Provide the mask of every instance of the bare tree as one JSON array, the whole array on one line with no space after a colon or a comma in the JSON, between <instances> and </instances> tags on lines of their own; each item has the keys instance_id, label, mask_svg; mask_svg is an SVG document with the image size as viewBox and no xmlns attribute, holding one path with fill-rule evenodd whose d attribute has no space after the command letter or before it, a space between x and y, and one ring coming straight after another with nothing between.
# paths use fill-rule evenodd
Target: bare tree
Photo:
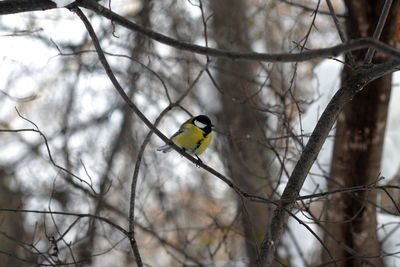
<instances>
[{"instance_id":1,"label":"bare tree","mask_svg":"<svg viewBox=\"0 0 400 267\"><path fill-rule=\"evenodd\" d=\"M400 53L391 45L397 1L392 2L391 9L366 5L356 8L360 1L347 1L347 14L336 14L334 3L317 1L121 1L102 2L90 0L72 1L62 8L65 1L30 0L0 1L0 14L18 20L1 20L3 38L13 41L13 47L28 40L33 43L20 51L30 50L30 56L12 58L13 48L6 49L0 100L4 110L0 116L0 163L1 169L0 196L1 258L12 264L55 266L125 266L135 264L139 266L207 266L240 264L259 266L312 264L309 256L298 233L289 226L293 220L303 226L304 232L314 237L318 248L323 251L322 265L381 265L381 252L377 232L375 195L378 189L387 193L394 207L392 214L399 211L390 192L400 189L396 184L380 185L376 183L379 174L391 74L400 67ZM327 58L345 65L342 84L322 114L312 133L303 132L302 119L310 104L317 103L320 95L311 90L314 66ZM168 138L187 117L203 113L209 115L216 126L213 143L200 162L172 143ZM307 177L316 181L310 170L314 163L326 172L316 158L338 117L335 149L328 188L319 179L313 188L300 192ZM312 211L314 203L326 196L328 214L324 220ZM164 142L170 144L177 153L159 154L153 149ZM386 22L384 9L390 11L382 37L376 36L378 20ZM339 219L337 209L343 201L347 206ZM347 21L347 36L339 24L342 19ZM354 244L369 242L368 250ZM39 55L49 58L42 66ZM334 57L344 53L346 62ZM366 232L375 234L364 240ZM369 113L363 121L359 115ZM318 233L311 224L320 226ZM344 118L338 116L344 108ZM75 29L63 32L64 27Z\"/></svg>"}]
</instances>

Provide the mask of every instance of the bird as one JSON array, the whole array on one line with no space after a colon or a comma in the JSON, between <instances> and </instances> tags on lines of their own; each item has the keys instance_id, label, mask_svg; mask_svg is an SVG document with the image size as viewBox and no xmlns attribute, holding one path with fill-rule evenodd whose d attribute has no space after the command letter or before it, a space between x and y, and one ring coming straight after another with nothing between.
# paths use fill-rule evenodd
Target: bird
<instances>
[{"instance_id":1,"label":"bird","mask_svg":"<svg viewBox=\"0 0 400 267\"><path fill-rule=\"evenodd\" d=\"M186 152L196 156L196 157L201 164L202 162L198 155L202 154L206 150L212 139L212 129L214 126L208 116L204 115L199 115L190 118L182 124L177 132L171 136L172 142ZM168 143L162 146L157 148L157 152L158 151L165 153L169 152L173 149Z\"/></svg>"}]
</instances>

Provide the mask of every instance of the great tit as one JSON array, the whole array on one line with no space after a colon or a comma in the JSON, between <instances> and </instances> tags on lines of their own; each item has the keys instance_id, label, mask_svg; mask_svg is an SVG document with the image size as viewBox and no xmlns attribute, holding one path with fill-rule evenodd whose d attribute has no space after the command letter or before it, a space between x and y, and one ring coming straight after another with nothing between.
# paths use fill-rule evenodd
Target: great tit
<instances>
[{"instance_id":1,"label":"great tit","mask_svg":"<svg viewBox=\"0 0 400 267\"><path fill-rule=\"evenodd\" d=\"M177 132L173 135L171 137L172 142L185 151L196 156L200 163L201 161L198 156L204 152L208 146L212 138L212 128L213 126L209 118L205 115L197 115L199 116L192 117L182 124ZM167 144L156 149L165 153L169 152L173 149Z\"/></svg>"}]
</instances>

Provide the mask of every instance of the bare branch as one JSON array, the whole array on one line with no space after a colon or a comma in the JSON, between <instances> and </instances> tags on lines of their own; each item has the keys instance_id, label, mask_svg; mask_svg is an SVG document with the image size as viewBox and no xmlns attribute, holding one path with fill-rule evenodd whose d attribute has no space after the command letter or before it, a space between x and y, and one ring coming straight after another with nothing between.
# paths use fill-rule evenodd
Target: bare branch
<instances>
[{"instance_id":1,"label":"bare branch","mask_svg":"<svg viewBox=\"0 0 400 267\"><path fill-rule=\"evenodd\" d=\"M141 120L145 123L147 127L166 143L172 147L176 151L189 160L197 166L204 169L218 178L224 182L230 187L237 193L241 196L245 197L253 201L260 201L276 205L276 202L262 197L246 193L242 190L229 179L214 169L203 163L199 163L198 160L178 147L167 137L154 126L139 109L130 99L126 94L116 78L110 67L100 46L99 42L93 29L90 23L85 17L81 17L92 39L94 45L98 54L100 60L109 78L118 92L126 103ZM81 9L75 8L72 10L76 11ZM83 14L81 10L78 15Z\"/></svg>"},{"instance_id":2,"label":"bare branch","mask_svg":"<svg viewBox=\"0 0 400 267\"><path fill-rule=\"evenodd\" d=\"M150 38L177 49L189 51L196 53L210 56L228 58L234 60L246 60L270 62L297 62L324 57L334 57L342 53L358 50L365 48L373 48L386 54L394 58L400 59L400 53L395 49L372 38L362 38L350 41L346 43L327 48L310 50L299 53L279 53L273 54L249 52L239 52L229 51L206 47L183 42L169 37L141 26L113 12L109 9L102 6L94 0L80 0L69 5L68 8L70 9L77 5L87 8L108 19L124 27L142 34ZM51 1L41 0L35 1L21 0L21 7L14 8L12 1L0 1L0 10L4 10L2 14L9 14L28 11L56 8L56 5ZM36 3L32 6L26 3ZM5 6L2 6L3 2L7 2ZM11 13L10 8L15 11Z\"/></svg>"},{"instance_id":3,"label":"bare branch","mask_svg":"<svg viewBox=\"0 0 400 267\"><path fill-rule=\"evenodd\" d=\"M0 129L0 133L8 133L29 132L33 132L37 133L43 138L47 153L50 161L53 166L62 171L75 178L81 182L86 184L96 196L98 194L97 193L91 184L81 178L73 173L69 170L61 166L54 161L48 142L47 137L41 132L36 124L30 120L22 116L17 110L18 115L23 119L34 125L36 129Z\"/></svg>"},{"instance_id":4,"label":"bare branch","mask_svg":"<svg viewBox=\"0 0 400 267\"><path fill-rule=\"evenodd\" d=\"M292 173L281 197L281 200L285 200L285 203L281 203L275 210L268 230L261 245L258 261L261 266L270 266L274 258L274 254L282 234L284 224L287 218L286 209L290 211L293 207L293 204L299 193L302 186L328 135L339 114L343 108L345 104L349 102L358 92L362 90L365 85L387 74L394 72L400 65L400 61L394 61L378 65L368 69L362 70L347 79L331 100L318 121L309 140L300 157ZM291 201L287 202L288 198Z\"/></svg>"},{"instance_id":5,"label":"bare branch","mask_svg":"<svg viewBox=\"0 0 400 267\"><path fill-rule=\"evenodd\" d=\"M313 50L309 50L299 53L279 53L273 54L249 52L237 52L206 47L183 42L151 30L135 23L119 15L91 0L83 0L77 5L91 10L100 15L107 18L116 23L126 28L140 33L152 39L164 44L168 45L177 49L188 51L199 54L235 60L246 60L270 62L295 62L304 61L317 58L326 57L334 57L342 53L350 51L359 50L365 48L372 47L396 59L400 59L400 52L397 50L383 43L370 38L362 38L350 41L346 43L327 48Z\"/></svg>"},{"instance_id":6,"label":"bare branch","mask_svg":"<svg viewBox=\"0 0 400 267\"><path fill-rule=\"evenodd\" d=\"M333 6L331 2L331 0L326 0L329 10L335 25L339 35L342 42L343 43L347 42L347 38L338 20ZM351 66L354 67L356 66L355 60L350 51L345 53L347 57L349 60Z\"/></svg>"},{"instance_id":7,"label":"bare branch","mask_svg":"<svg viewBox=\"0 0 400 267\"><path fill-rule=\"evenodd\" d=\"M117 224L113 222L107 218L100 216L87 213L81 213L67 212L55 211L35 210L22 209L18 209L0 208L0 212L10 212L29 213L33 213L51 215L49 214L56 215L63 215L76 217L83 218L85 217L92 218L102 221L106 223L117 230L123 234L123 235L128 236L129 233L123 228Z\"/></svg>"},{"instance_id":8,"label":"bare branch","mask_svg":"<svg viewBox=\"0 0 400 267\"><path fill-rule=\"evenodd\" d=\"M383 7L378 23L376 27L373 35L373 39L378 40L379 40L380 37L382 32L388 15L392 4L392 0L386 0ZM375 50L372 48L368 48L368 50L364 60L364 64L368 64L371 63Z\"/></svg>"},{"instance_id":9,"label":"bare branch","mask_svg":"<svg viewBox=\"0 0 400 267\"><path fill-rule=\"evenodd\" d=\"M52 9L57 8L57 6L55 2L48 0L7 0L3 1L0 1L0 15L3 15L12 14L31 11L35 11Z\"/></svg>"},{"instance_id":10,"label":"bare branch","mask_svg":"<svg viewBox=\"0 0 400 267\"><path fill-rule=\"evenodd\" d=\"M306 11L315 12L322 15L331 15L331 12L329 11L324 11L318 10L316 11L315 9L301 4L287 0L279 0L279 1L295 7L300 8ZM340 14L335 16L338 16L336 17L344 18L347 16Z\"/></svg>"},{"instance_id":11,"label":"bare branch","mask_svg":"<svg viewBox=\"0 0 400 267\"><path fill-rule=\"evenodd\" d=\"M141 146L140 147L135 165L134 173L132 179L131 188L131 192L129 206L129 232L134 236L135 221L134 218L135 210L136 190L136 186L139 173L139 170L141 163L144 151L147 145L148 144L153 133L151 130L146 136ZM175 103L172 103L163 110L159 115L154 123L154 127L157 127L161 120L173 107L178 106L193 88L203 74L204 70L202 70L193 82L188 88ZM130 241L135 243L134 237ZM132 246L137 244L133 243ZM164 89L167 91L167 88Z\"/></svg>"}]
</instances>

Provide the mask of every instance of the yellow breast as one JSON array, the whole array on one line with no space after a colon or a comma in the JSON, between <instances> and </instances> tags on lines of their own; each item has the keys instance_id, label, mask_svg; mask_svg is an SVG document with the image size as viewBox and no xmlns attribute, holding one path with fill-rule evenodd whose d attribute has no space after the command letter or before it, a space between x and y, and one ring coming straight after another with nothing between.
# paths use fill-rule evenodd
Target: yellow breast
<instances>
[{"instance_id":1,"label":"yellow breast","mask_svg":"<svg viewBox=\"0 0 400 267\"><path fill-rule=\"evenodd\" d=\"M194 154L199 155L205 151L211 141L212 137L212 133L207 134L209 135L204 136L204 132L200 129L192 124L185 124L182 128L183 132L179 134L172 138L172 141L178 146L186 150L190 153Z\"/></svg>"}]
</instances>

